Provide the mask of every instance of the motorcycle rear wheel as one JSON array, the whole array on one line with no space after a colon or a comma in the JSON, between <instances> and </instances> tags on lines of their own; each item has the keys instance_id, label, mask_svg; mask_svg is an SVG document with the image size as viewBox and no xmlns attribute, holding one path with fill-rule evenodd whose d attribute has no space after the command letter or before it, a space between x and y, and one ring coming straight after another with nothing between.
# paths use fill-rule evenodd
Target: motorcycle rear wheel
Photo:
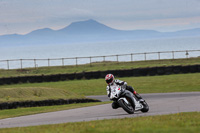
<instances>
[{"instance_id":1,"label":"motorcycle rear wheel","mask_svg":"<svg viewBox=\"0 0 200 133\"><path fill-rule=\"evenodd\" d=\"M119 104L127 113L132 114L134 113L134 108L130 105L132 104L128 104L122 99L121 98L118 102Z\"/></svg>"}]
</instances>

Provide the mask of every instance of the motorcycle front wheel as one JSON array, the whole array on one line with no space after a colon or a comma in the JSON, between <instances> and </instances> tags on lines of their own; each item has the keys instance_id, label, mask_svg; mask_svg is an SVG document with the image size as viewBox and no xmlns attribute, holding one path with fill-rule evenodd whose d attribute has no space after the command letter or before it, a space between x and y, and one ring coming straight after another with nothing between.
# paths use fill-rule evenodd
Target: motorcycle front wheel
<instances>
[{"instance_id":1,"label":"motorcycle front wheel","mask_svg":"<svg viewBox=\"0 0 200 133\"><path fill-rule=\"evenodd\" d=\"M147 103L144 101L143 103L142 101L143 109L141 109L141 112L145 113L149 111L149 107Z\"/></svg>"},{"instance_id":2,"label":"motorcycle front wheel","mask_svg":"<svg viewBox=\"0 0 200 133\"><path fill-rule=\"evenodd\" d=\"M134 113L134 108L130 105L132 104L128 104L122 99L121 98L118 102L119 104L127 113L132 114Z\"/></svg>"}]
</instances>

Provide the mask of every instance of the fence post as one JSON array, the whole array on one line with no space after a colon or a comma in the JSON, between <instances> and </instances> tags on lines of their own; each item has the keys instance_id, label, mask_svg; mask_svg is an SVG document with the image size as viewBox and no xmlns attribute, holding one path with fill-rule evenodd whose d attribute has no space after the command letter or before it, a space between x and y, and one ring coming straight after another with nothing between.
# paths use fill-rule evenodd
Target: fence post
<instances>
[{"instance_id":1,"label":"fence post","mask_svg":"<svg viewBox=\"0 0 200 133\"><path fill-rule=\"evenodd\" d=\"M50 65L50 59L48 59L48 68Z\"/></svg>"},{"instance_id":2,"label":"fence post","mask_svg":"<svg viewBox=\"0 0 200 133\"><path fill-rule=\"evenodd\" d=\"M158 58L160 61L160 52L158 52Z\"/></svg>"},{"instance_id":3,"label":"fence post","mask_svg":"<svg viewBox=\"0 0 200 133\"><path fill-rule=\"evenodd\" d=\"M62 66L64 66L64 58L62 58Z\"/></svg>"},{"instance_id":4,"label":"fence post","mask_svg":"<svg viewBox=\"0 0 200 133\"><path fill-rule=\"evenodd\" d=\"M146 62L146 53L144 53L144 56Z\"/></svg>"},{"instance_id":5,"label":"fence post","mask_svg":"<svg viewBox=\"0 0 200 133\"><path fill-rule=\"evenodd\" d=\"M189 53L186 49L186 58L188 58Z\"/></svg>"},{"instance_id":6,"label":"fence post","mask_svg":"<svg viewBox=\"0 0 200 133\"><path fill-rule=\"evenodd\" d=\"M37 66L36 62L36 59L34 59L34 60L35 70Z\"/></svg>"},{"instance_id":7,"label":"fence post","mask_svg":"<svg viewBox=\"0 0 200 133\"><path fill-rule=\"evenodd\" d=\"M131 63L133 60L133 54L131 52Z\"/></svg>"},{"instance_id":8,"label":"fence post","mask_svg":"<svg viewBox=\"0 0 200 133\"><path fill-rule=\"evenodd\" d=\"M103 62L105 62L105 56L103 56Z\"/></svg>"},{"instance_id":9,"label":"fence post","mask_svg":"<svg viewBox=\"0 0 200 133\"><path fill-rule=\"evenodd\" d=\"M91 61L92 57L88 57L90 58L90 67L91 65Z\"/></svg>"},{"instance_id":10,"label":"fence post","mask_svg":"<svg viewBox=\"0 0 200 133\"><path fill-rule=\"evenodd\" d=\"M76 56L76 67L78 64L78 58Z\"/></svg>"},{"instance_id":11,"label":"fence post","mask_svg":"<svg viewBox=\"0 0 200 133\"><path fill-rule=\"evenodd\" d=\"M117 63L118 61L118 56L120 55L116 55L117 59Z\"/></svg>"},{"instance_id":12,"label":"fence post","mask_svg":"<svg viewBox=\"0 0 200 133\"><path fill-rule=\"evenodd\" d=\"M9 71L9 60L7 60L7 67Z\"/></svg>"},{"instance_id":13,"label":"fence post","mask_svg":"<svg viewBox=\"0 0 200 133\"><path fill-rule=\"evenodd\" d=\"M172 59L174 59L174 51L172 51Z\"/></svg>"},{"instance_id":14,"label":"fence post","mask_svg":"<svg viewBox=\"0 0 200 133\"><path fill-rule=\"evenodd\" d=\"M22 59L20 59L21 66L21 70L23 68L22 61Z\"/></svg>"}]
</instances>

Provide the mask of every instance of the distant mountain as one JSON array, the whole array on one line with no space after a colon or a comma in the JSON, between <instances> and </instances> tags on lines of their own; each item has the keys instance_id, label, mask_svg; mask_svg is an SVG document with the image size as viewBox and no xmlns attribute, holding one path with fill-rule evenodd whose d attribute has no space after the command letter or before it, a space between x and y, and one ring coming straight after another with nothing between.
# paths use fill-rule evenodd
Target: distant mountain
<instances>
[{"instance_id":1,"label":"distant mountain","mask_svg":"<svg viewBox=\"0 0 200 133\"><path fill-rule=\"evenodd\" d=\"M90 19L91 20L84 21L74 22L68 26L60 30L57 31L60 32L70 34L103 34L110 33L119 32L119 30L116 30L109 27L94 20Z\"/></svg>"},{"instance_id":2,"label":"distant mountain","mask_svg":"<svg viewBox=\"0 0 200 133\"><path fill-rule=\"evenodd\" d=\"M6 46L27 45L34 45L63 44L81 43L86 42L100 42L109 41L130 40L135 40L160 38L191 37L196 36L200 36L200 28L185 30L174 32L160 32L152 30L119 30L111 28L94 20L90 19L91 20L75 22L72 23L68 26L62 29L58 30L53 30L48 28L35 30L25 35L12 34L10 35L4 35L0 36L0 46Z\"/></svg>"}]
</instances>

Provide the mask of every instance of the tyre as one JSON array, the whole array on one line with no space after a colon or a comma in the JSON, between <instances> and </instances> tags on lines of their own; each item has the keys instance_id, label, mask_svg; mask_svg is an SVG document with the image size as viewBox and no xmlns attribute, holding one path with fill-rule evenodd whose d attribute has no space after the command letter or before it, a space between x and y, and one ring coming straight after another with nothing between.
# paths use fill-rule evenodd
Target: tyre
<instances>
[{"instance_id":1,"label":"tyre","mask_svg":"<svg viewBox=\"0 0 200 133\"><path fill-rule=\"evenodd\" d=\"M143 102L142 103L143 107L144 106L142 110L141 108L141 112L145 113L149 111L149 107L147 103L145 101Z\"/></svg>"},{"instance_id":2,"label":"tyre","mask_svg":"<svg viewBox=\"0 0 200 133\"><path fill-rule=\"evenodd\" d=\"M121 98L118 102L119 104L127 113L132 114L134 113L134 108L130 105L132 104L128 104L122 99Z\"/></svg>"}]
</instances>

